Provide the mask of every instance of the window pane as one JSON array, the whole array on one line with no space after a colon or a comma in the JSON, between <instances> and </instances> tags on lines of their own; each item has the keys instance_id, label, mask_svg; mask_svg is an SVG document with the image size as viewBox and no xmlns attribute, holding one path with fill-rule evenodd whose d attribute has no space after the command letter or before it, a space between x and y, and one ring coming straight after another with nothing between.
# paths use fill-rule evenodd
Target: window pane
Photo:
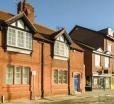
<instances>
[{"instance_id":1,"label":"window pane","mask_svg":"<svg viewBox=\"0 0 114 104\"><path fill-rule=\"evenodd\" d=\"M95 54L95 66L100 66L100 55Z\"/></svg>"},{"instance_id":2,"label":"window pane","mask_svg":"<svg viewBox=\"0 0 114 104\"><path fill-rule=\"evenodd\" d=\"M59 72L59 83L61 83L62 84L63 80L62 82L63 78L63 71L61 69Z\"/></svg>"},{"instance_id":3,"label":"window pane","mask_svg":"<svg viewBox=\"0 0 114 104\"><path fill-rule=\"evenodd\" d=\"M54 54L60 56L68 57L68 53L69 51L66 43L64 42L56 41L54 45Z\"/></svg>"},{"instance_id":4,"label":"window pane","mask_svg":"<svg viewBox=\"0 0 114 104\"><path fill-rule=\"evenodd\" d=\"M30 68L26 67L24 67L23 72L23 84L29 84L29 72Z\"/></svg>"},{"instance_id":5,"label":"window pane","mask_svg":"<svg viewBox=\"0 0 114 104\"><path fill-rule=\"evenodd\" d=\"M65 52L64 43L61 43L60 41L59 51L59 55L64 56L66 56L64 54Z\"/></svg>"},{"instance_id":6,"label":"window pane","mask_svg":"<svg viewBox=\"0 0 114 104\"><path fill-rule=\"evenodd\" d=\"M59 43L60 42L56 41L54 47L54 51L55 55L59 55Z\"/></svg>"},{"instance_id":7,"label":"window pane","mask_svg":"<svg viewBox=\"0 0 114 104\"><path fill-rule=\"evenodd\" d=\"M21 31L21 30L9 27L8 29L7 38L7 44L11 46L22 48L28 49L32 50L32 34L24 31Z\"/></svg>"},{"instance_id":8,"label":"window pane","mask_svg":"<svg viewBox=\"0 0 114 104\"><path fill-rule=\"evenodd\" d=\"M16 44L16 33L15 29L11 28L8 28L8 35L7 33L8 39L7 37L8 41L7 39L8 42L8 46L9 45L15 46Z\"/></svg>"},{"instance_id":9,"label":"window pane","mask_svg":"<svg viewBox=\"0 0 114 104\"><path fill-rule=\"evenodd\" d=\"M28 33L26 33L26 48L31 49L32 49L32 34Z\"/></svg>"},{"instance_id":10,"label":"window pane","mask_svg":"<svg viewBox=\"0 0 114 104\"><path fill-rule=\"evenodd\" d=\"M21 84L21 67L16 67L15 72L15 84Z\"/></svg>"},{"instance_id":11,"label":"window pane","mask_svg":"<svg viewBox=\"0 0 114 104\"><path fill-rule=\"evenodd\" d=\"M56 83L57 85L58 81L58 70L54 70L54 83Z\"/></svg>"},{"instance_id":12,"label":"window pane","mask_svg":"<svg viewBox=\"0 0 114 104\"><path fill-rule=\"evenodd\" d=\"M113 45L109 44L107 46L107 51L112 52L112 46Z\"/></svg>"},{"instance_id":13,"label":"window pane","mask_svg":"<svg viewBox=\"0 0 114 104\"><path fill-rule=\"evenodd\" d=\"M13 84L13 73L14 67L12 66L8 66L6 72L6 84Z\"/></svg>"},{"instance_id":14,"label":"window pane","mask_svg":"<svg viewBox=\"0 0 114 104\"><path fill-rule=\"evenodd\" d=\"M17 37L18 43L18 47L24 47L24 32L22 31L18 31L18 39Z\"/></svg>"},{"instance_id":15,"label":"window pane","mask_svg":"<svg viewBox=\"0 0 114 104\"><path fill-rule=\"evenodd\" d=\"M105 68L108 68L109 66L109 58L107 57L105 57Z\"/></svg>"},{"instance_id":16,"label":"window pane","mask_svg":"<svg viewBox=\"0 0 114 104\"><path fill-rule=\"evenodd\" d=\"M63 71L63 83L67 83L67 71Z\"/></svg>"}]
</instances>

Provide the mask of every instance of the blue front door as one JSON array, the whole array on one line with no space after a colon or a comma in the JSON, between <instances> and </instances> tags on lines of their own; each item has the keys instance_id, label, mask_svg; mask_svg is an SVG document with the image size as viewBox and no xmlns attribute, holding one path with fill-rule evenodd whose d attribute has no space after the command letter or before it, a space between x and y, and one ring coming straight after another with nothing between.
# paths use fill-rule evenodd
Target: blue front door
<instances>
[{"instance_id":1,"label":"blue front door","mask_svg":"<svg viewBox=\"0 0 114 104\"><path fill-rule=\"evenodd\" d=\"M74 87L75 91L79 91L79 75L74 75Z\"/></svg>"}]
</instances>

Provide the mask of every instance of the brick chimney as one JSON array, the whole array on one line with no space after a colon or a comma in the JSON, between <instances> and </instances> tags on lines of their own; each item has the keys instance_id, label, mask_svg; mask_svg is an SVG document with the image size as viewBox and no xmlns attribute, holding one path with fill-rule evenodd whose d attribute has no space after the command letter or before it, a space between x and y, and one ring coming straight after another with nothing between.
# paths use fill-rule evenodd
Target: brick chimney
<instances>
[{"instance_id":1,"label":"brick chimney","mask_svg":"<svg viewBox=\"0 0 114 104\"><path fill-rule=\"evenodd\" d=\"M17 13L24 12L25 12L26 16L33 22L35 17L34 14L34 9L31 4L26 2L26 0L22 0L24 1L20 1L18 4L17 9Z\"/></svg>"}]
</instances>

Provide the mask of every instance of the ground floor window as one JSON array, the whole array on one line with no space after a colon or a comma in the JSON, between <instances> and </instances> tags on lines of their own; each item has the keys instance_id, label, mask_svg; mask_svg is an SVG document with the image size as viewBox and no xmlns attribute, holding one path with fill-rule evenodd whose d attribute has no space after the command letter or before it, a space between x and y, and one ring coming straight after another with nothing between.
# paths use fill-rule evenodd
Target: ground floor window
<instances>
[{"instance_id":1,"label":"ground floor window","mask_svg":"<svg viewBox=\"0 0 114 104\"><path fill-rule=\"evenodd\" d=\"M14 73L13 75L14 71L13 69L15 68L12 66L8 66L6 72L6 83L9 84L13 84L13 77Z\"/></svg>"},{"instance_id":2,"label":"ground floor window","mask_svg":"<svg viewBox=\"0 0 114 104\"><path fill-rule=\"evenodd\" d=\"M61 84L66 83L67 85L67 75L68 77L67 73L68 74L66 70L57 70L57 69L53 71L53 80L55 84Z\"/></svg>"},{"instance_id":3,"label":"ground floor window","mask_svg":"<svg viewBox=\"0 0 114 104\"><path fill-rule=\"evenodd\" d=\"M98 88L99 87L98 84L99 86L99 82L98 78L94 77L93 80L93 86L94 88Z\"/></svg>"},{"instance_id":4,"label":"ground floor window","mask_svg":"<svg viewBox=\"0 0 114 104\"><path fill-rule=\"evenodd\" d=\"M107 88L110 88L111 86L111 78L109 77L103 77L97 76L99 77L93 77L92 84L93 88L105 88L103 89Z\"/></svg>"},{"instance_id":5,"label":"ground floor window","mask_svg":"<svg viewBox=\"0 0 114 104\"><path fill-rule=\"evenodd\" d=\"M29 84L29 80L30 68L29 67L25 67L15 66L8 65L6 71L6 84Z\"/></svg>"},{"instance_id":6,"label":"ground floor window","mask_svg":"<svg viewBox=\"0 0 114 104\"><path fill-rule=\"evenodd\" d=\"M30 68L28 67L24 67L23 70L23 84L28 84L29 82L29 75L30 71L29 73L30 69L29 71Z\"/></svg>"},{"instance_id":7,"label":"ground floor window","mask_svg":"<svg viewBox=\"0 0 114 104\"><path fill-rule=\"evenodd\" d=\"M91 87L91 76L86 76L86 85L87 87Z\"/></svg>"},{"instance_id":8,"label":"ground floor window","mask_svg":"<svg viewBox=\"0 0 114 104\"><path fill-rule=\"evenodd\" d=\"M114 89L114 76L113 74L111 81L111 89Z\"/></svg>"},{"instance_id":9,"label":"ground floor window","mask_svg":"<svg viewBox=\"0 0 114 104\"><path fill-rule=\"evenodd\" d=\"M22 79L21 74L21 67L15 67L15 84L21 84L21 77Z\"/></svg>"}]
</instances>

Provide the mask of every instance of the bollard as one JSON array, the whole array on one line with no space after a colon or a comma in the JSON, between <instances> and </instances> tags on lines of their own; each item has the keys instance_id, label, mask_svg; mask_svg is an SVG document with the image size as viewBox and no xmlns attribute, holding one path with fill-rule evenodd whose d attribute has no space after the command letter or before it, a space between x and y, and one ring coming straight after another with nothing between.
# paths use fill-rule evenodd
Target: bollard
<instances>
[{"instance_id":1,"label":"bollard","mask_svg":"<svg viewBox=\"0 0 114 104\"><path fill-rule=\"evenodd\" d=\"M1 96L1 102L4 103L5 99L5 97L3 96Z\"/></svg>"}]
</instances>

